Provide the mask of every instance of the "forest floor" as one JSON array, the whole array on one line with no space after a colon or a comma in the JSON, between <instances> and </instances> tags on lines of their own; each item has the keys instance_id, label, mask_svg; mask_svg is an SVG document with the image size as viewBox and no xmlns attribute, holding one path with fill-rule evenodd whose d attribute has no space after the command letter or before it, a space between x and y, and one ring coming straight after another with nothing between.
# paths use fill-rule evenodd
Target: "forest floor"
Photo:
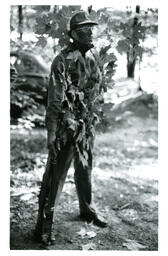
<instances>
[{"instance_id":1,"label":"forest floor","mask_svg":"<svg viewBox=\"0 0 168 256\"><path fill-rule=\"evenodd\" d=\"M43 130L34 130L29 133L23 133L15 131L11 131L11 190L10 213L10 249L13 250L117 250L138 250L153 251L158 250L158 172L157 168L158 148L157 137L158 139L157 105L147 104L143 101L140 101L135 104L131 104L124 112L118 113L114 120L113 114L109 111L108 115L112 125L105 131L96 135L94 151L93 186L93 197L96 207L108 221L108 227L103 229L87 223L83 222L78 219L79 212L78 201L73 176L73 166L70 168L57 209L55 225L56 244L48 246L38 243L32 238L37 216L39 188L47 157L46 140L46 132Z\"/></svg>"}]
</instances>

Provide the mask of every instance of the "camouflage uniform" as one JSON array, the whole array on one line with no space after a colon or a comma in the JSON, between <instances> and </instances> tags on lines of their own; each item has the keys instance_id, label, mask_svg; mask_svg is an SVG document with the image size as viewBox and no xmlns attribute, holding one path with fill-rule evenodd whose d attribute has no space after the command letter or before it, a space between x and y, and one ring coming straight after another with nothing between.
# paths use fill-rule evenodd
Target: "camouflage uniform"
<instances>
[{"instance_id":1,"label":"camouflage uniform","mask_svg":"<svg viewBox=\"0 0 168 256\"><path fill-rule=\"evenodd\" d=\"M79 200L80 214L94 215L96 211L92 208L91 187L92 155L94 132L93 132L96 119L95 104L100 91L101 75L93 54L88 57L82 55L78 49L72 44L62 51L54 60L52 64L48 92L48 105L46 113L46 125L48 133L52 132L56 133L55 147L57 152L57 156L55 159L49 152L46 170L44 174L39 199L39 208L38 223L43 234L45 228L49 232L51 231L54 215L54 210L60 196L68 170L73 158L74 162L75 175L74 173L76 187Z\"/></svg>"}]
</instances>

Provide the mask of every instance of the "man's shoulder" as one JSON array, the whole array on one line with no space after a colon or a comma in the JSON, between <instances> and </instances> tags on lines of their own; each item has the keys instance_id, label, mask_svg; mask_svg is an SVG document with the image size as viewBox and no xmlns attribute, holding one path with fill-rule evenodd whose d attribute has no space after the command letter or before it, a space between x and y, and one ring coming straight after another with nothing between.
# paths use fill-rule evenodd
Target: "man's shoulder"
<instances>
[{"instance_id":1,"label":"man's shoulder","mask_svg":"<svg viewBox=\"0 0 168 256\"><path fill-rule=\"evenodd\" d=\"M62 48L61 54L64 55L68 55L70 51L71 52L75 50L75 49L72 43L69 43L68 46L66 46L63 50Z\"/></svg>"},{"instance_id":2,"label":"man's shoulder","mask_svg":"<svg viewBox=\"0 0 168 256\"><path fill-rule=\"evenodd\" d=\"M53 60L51 65L51 69L59 69L59 66L63 64L61 63L64 63L64 60L65 58L63 50L55 56Z\"/></svg>"},{"instance_id":3,"label":"man's shoulder","mask_svg":"<svg viewBox=\"0 0 168 256\"><path fill-rule=\"evenodd\" d=\"M68 55L75 51L76 49L72 46L74 45L70 44L69 45L62 49L54 58L52 63L52 67L54 64L54 66L58 64L59 62L63 62L67 59Z\"/></svg>"},{"instance_id":4,"label":"man's shoulder","mask_svg":"<svg viewBox=\"0 0 168 256\"><path fill-rule=\"evenodd\" d=\"M69 62L70 61L75 61L82 58L83 60L81 52L71 43L70 44L63 49L62 49L60 53L56 55L52 63L52 68L54 68L54 69L59 67L59 65L65 64ZM86 53L86 59L90 59L91 61L95 63L98 56L98 52L94 48L90 50Z\"/></svg>"}]
</instances>

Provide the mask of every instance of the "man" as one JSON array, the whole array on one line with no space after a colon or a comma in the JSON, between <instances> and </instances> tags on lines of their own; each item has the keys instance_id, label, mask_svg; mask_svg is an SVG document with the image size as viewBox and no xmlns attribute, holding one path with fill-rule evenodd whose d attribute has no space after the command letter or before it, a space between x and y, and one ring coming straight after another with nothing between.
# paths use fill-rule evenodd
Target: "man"
<instances>
[{"instance_id":1,"label":"man","mask_svg":"<svg viewBox=\"0 0 168 256\"><path fill-rule=\"evenodd\" d=\"M56 57L52 63L51 70L48 93L48 105L46 113L46 125L48 133L48 144L49 152L46 170L44 174L39 199L39 211L35 234L41 239L44 233L47 233L48 241L54 241L53 228L54 210L60 196L68 170L73 159L74 159L75 181L79 201L80 213L80 218L85 221L90 222L100 227L106 227L107 223L100 219L92 206L91 189L92 152L94 135L93 131L97 117L95 109L96 101L100 92L101 74L93 55L88 58L85 54L93 47L92 38L92 30L95 25L99 25L96 22L89 20L85 12L79 11L70 19L70 28L69 35L74 41Z\"/></svg>"}]
</instances>

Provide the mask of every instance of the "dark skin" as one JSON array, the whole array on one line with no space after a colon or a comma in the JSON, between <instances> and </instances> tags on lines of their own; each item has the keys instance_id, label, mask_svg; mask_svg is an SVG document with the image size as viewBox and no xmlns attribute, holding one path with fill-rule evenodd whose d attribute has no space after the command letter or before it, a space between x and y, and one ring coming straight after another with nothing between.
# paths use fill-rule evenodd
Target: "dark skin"
<instances>
[{"instance_id":1,"label":"dark skin","mask_svg":"<svg viewBox=\"0 0 168 256\"><path fill-rule=\"evenodd\" d=\"M71 31L71 37L73 38L74 44L76 47L82 54L84 56L86 52L90 49L94 47L93 42L93 26L91 25L84 25L80 26L74 30Z\"/></svg>"},{"instance_id":2,"label":"dark skin","mask_svg":"<svg viewBox=\"0 0 168 256\"><path fill-rule=\"evenodd\" d=\"M76 47L81 53L84 58L86 52L90 49L94 47L93 43L92 42L93 36L92 38L93 34L92 30L93 26L94 25L90 25L86 24L88 25L82 25L71 31L71 36L73 40L73 42ZM56 150L54 145L56 137L55 132L49 133L48 134L48 142L47 140L48 147L54 157L56 157Z\"/></svg>"}]
</instances>

